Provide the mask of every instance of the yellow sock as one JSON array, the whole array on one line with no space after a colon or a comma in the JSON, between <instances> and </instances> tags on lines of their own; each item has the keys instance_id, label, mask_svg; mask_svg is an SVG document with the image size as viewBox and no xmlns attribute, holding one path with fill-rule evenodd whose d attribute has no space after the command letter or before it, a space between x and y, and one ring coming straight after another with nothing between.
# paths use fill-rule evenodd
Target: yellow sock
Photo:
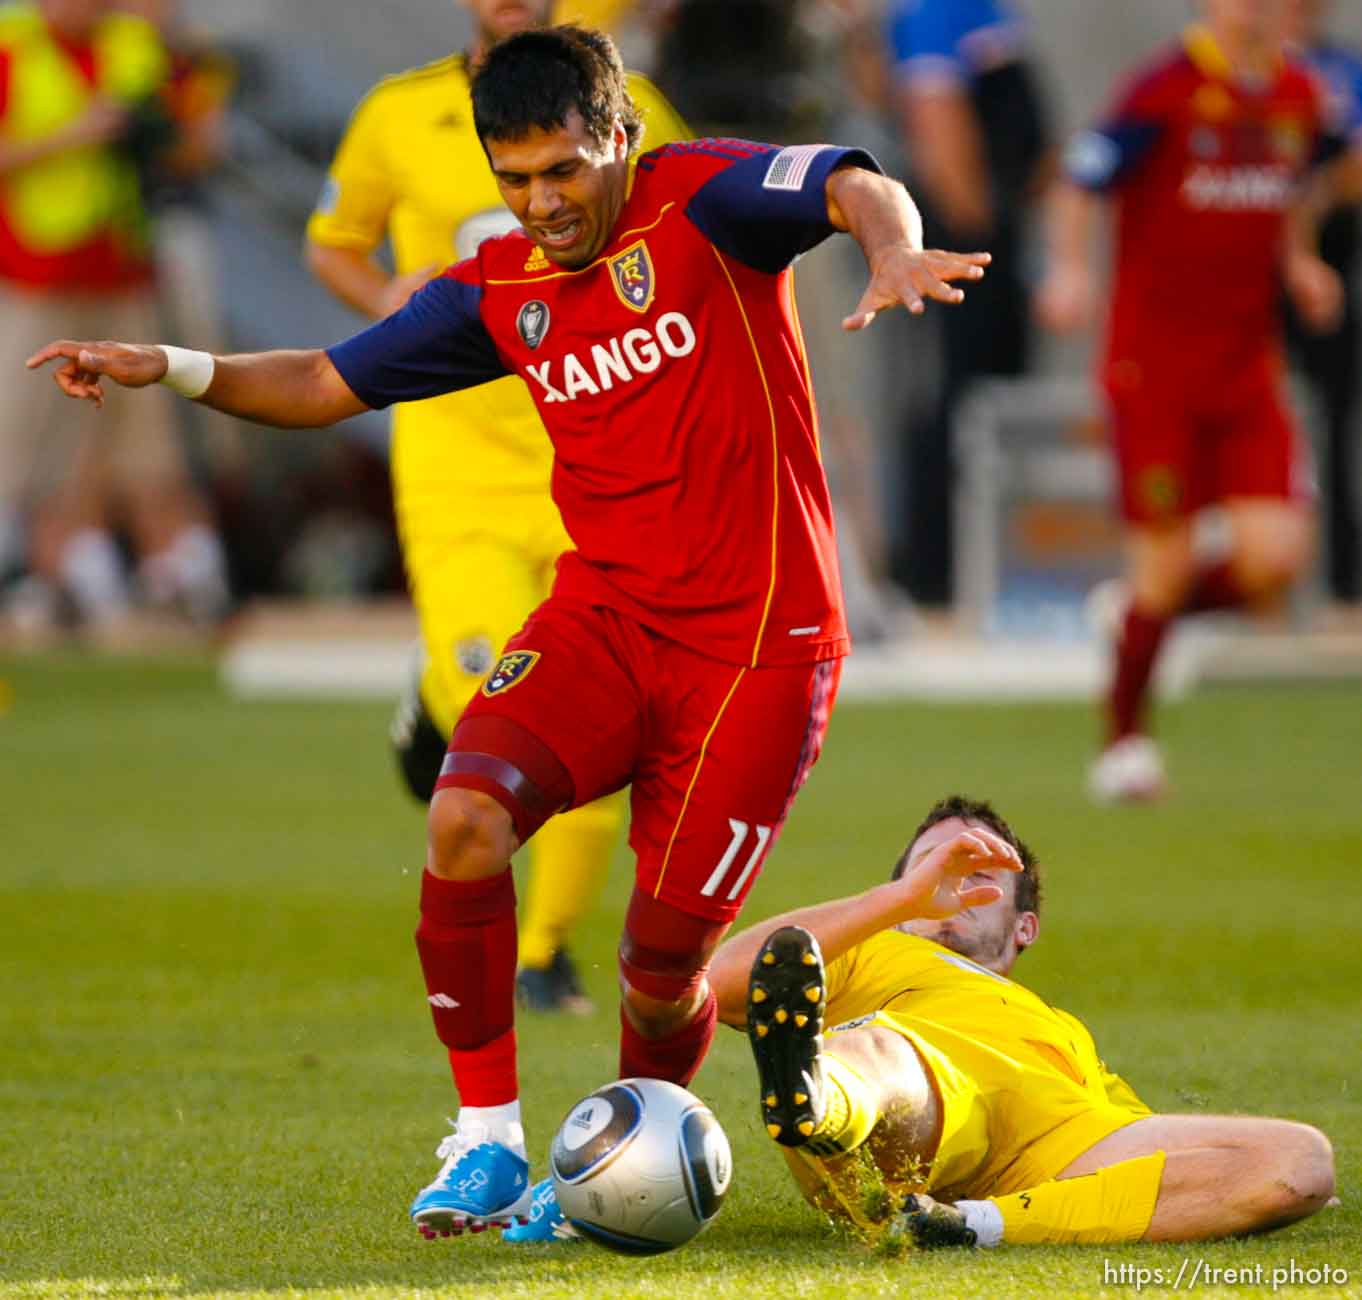
<instances>
[{"instance_id":1,"label":"yellow sock","mask_svg":"<svg viewBox=\"0 0 1362 1300\"><path fill-rule=\"evenodd\" d=\"M605 878L623 814L622 793L551 818L529 842L530 866L525 907L519 930L519 961L522 966L545 969L584 915L596 904Z\"/></svg>"},{"instance_id":2,"label":"yellow sock","mask_svg":"<svg viewBox=\"0 0 1362 1300\"><path fill-rule=\"evenodd\" d=\"M818 1156L849 1152L865 1142L880 1117L876 1091L847 1063L830 1054L823 1054L825 1115L804 1147Z\"/></svg>"},{"instance_id":3,"label":"yellow sock","mask_svg":"<svg viewBox=\"0 0 1362 1300\"><path fill-rule=\"evenodd\" d=\"M1142 1239L1152 1220L1166 1155L1160 1150L1147 1156L1130 1159L1081 1177L1049 1181L1027 1190L978 1202L956 1202L968 1222L980 1236L980 1245L991 1245L988 1220L994 1217L974 1207L993 1207L1001 1219L1001 1241L1019 1244L1062 1243L1109 1243L1132 1242Z\"/></svg>"}]
</instances>

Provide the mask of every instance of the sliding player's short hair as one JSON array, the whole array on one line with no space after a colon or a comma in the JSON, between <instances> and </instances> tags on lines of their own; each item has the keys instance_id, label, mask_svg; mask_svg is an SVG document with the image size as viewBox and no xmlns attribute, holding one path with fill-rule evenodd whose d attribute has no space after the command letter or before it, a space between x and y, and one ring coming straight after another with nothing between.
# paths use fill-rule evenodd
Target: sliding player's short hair
<instances>
[{"instance_id":1,"label":"sliding player's short hair","mask_svg":"<svg viewBox=\"0 0 1362 1300\"><path fill-rule=\"evenodd\" d=\"M1039 915L1042 897L1039 863L1030 849L1016 834L1007 822L988 802L976 800L960 795L953 795L938 801L913 833L906 848L896 863L890 879L899 880L907 869L911 848L925 832L940 822L954 818L984 826L1017 850L1023 865L1022 871L1017 875L1015 889L1015 905L1018 913L1029 911Z\"/></svg>"},{"instance_id":2,"label":"sliding player's short hair","mask_svg":"<svg viewBox=\"0 0 1362 1300\"><path fill-rule=\"evenodd\" d=\"M494 46L472 80L472 93L475 128L481 141L522 139L533 129L552 131L564 126L572 110L579 112L591 137L601 147L609 141L616 116L623 123L632 152L643 135L642 119L628 92L623 64L611 38L603 33L569 24L519 33Z\"/></svg>"}]
</instances>

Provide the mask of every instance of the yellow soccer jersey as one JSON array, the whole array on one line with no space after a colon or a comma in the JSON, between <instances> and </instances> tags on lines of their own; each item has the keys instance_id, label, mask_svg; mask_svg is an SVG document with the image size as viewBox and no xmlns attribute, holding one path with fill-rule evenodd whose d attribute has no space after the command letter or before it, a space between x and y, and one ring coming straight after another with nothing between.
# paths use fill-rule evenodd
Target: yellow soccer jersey
<instances>
[{"instance_id":1,"label":"yellow soccer jersey","mask_svg":"<svg viewBox=\"0 0 1362 1300\"><path fill-rule=\"evenodd\" d=\"M1032 1185L1054 1175L1080 1153L1109 1132L1150 1112L1126 1083L1103 1066L1089 1030L1074 1016L1056 1009L1028 989L930 941L890 929L874 936L827 966L829 1049L835 1051L835 1026L873 1015L911 1038L934 1075L944 1112L944 1129L930 1184L934 1193L990 1195Z\"/></svg>"},{"instance_id":2,"label":"yellow soccer jersey","mask_svg":"<svg viewBox=\"0 0 1362 1300\"><path fill-rule=\"evenodd\" d=\"M321 201L308 226L307 238L317 244L369 253L390 237L398 273L442 267L471 255L483 239L515 229L516 223L502 201L474 128L468 69L460 54L382 81L358 106L334 160ZM394 408L394 472L400 513L449 510L451 497L485 499L488 493L548 492L552 450L522 380L509 377L477 388ZM630 73L629 88L644 121L643 149L690 136L682 121L647 78Z\"/></svg>"}]
</instances>

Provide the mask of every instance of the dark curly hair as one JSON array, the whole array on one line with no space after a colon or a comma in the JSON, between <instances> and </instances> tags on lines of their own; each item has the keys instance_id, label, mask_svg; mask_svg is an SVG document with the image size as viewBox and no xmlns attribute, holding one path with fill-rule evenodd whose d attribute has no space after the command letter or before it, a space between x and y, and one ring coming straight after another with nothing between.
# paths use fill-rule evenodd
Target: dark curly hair
<instances>
[{"instance_id":1,"label":"dark curly hair","mask_svg":"<svg viewBox=\"0 0 1362 1300\"><path fill-rule=\"evenodd\" d=\"M1015 900L1017 913L1029 911L1039 915L1042 898L1039 864L1031 850L1016 834L1004 818L986 801L974 800L962 795L952 795L937 802L911 836L907 846L896 863L891 875L893 881L901 878L907 867L911 848L925 832L942 821L955 818L985 826L1018 851L1024 869L1016 877Z\"/></svg>"},{"instance_id":2,"label":"dark curly hair","mask_svg":"<svg viewBox=\"0 0 1362 1300\"><path fill-rule=\"evenodd\" d=\"M641 117L628 92L623 64L612 39L603 33L566 24L515 34L493 47L471 81L475 128L481 141L522 139L532 130L553 131L564 126L571 111L579 112L592 139L600 146L607 144L617 115L625 128L631 153L643 135Z\"/></svg>"}]
</instances>

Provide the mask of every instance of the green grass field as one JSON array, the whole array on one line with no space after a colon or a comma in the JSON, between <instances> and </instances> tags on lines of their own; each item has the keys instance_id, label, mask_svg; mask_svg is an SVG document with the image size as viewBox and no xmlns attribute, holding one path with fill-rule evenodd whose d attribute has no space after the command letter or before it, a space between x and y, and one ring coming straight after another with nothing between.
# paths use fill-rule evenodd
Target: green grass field
<instances>
[{"instance_id":1,"label":"green grass field","mask_svg":"<svg viewBox=\"0 0 1362 1300\"><path fill-rule=\"evenodd\" d=\"M512 1250L495 1236L426 1244L406 1222L406 1204L427 1177L453 1096L426 1010L412 941L423 819L398 791L386 749L387 708L377 703L233 702L218 692L210 664L113 665L76 659L0 662L6 698L0 718L0 1287L2 1297L385 1296L827 1297L911 1293L944 1297L1129 1294L1103 1267L1262 1266L1347 1269L1362 1295L1362 714L1357 686L1224 688L1167 710L1162 721L1177 795L1158 809L1097 811L1079 793L1094 722L1081 706L842 706L825 753L747 907L748 919L879 881L928 803L955 789L995 799L1048 866L1044 937L1017 975L1088 1022L1107 1058L1159 1110L1270 1112L1318 1123L1336 1144L1343 1206L1269 1238L1185 1248L1037 1248L882 1259L831 1229L800 1201L758 1125L745 1042L724 1031L695 1085L729 1130L736 1183L715 1226L691 1247L651 1262L621 1259L590 1247ZM614 1073L613 952L629 874L622 850L605 901L576 946L600 1012L585 1021L522 1020L522 1067L532 1151L540 1157L568 1105ZM1270 1294L1237 1284L1197 1290L1198 1295Z\"/></svg>"}]
</instances>

